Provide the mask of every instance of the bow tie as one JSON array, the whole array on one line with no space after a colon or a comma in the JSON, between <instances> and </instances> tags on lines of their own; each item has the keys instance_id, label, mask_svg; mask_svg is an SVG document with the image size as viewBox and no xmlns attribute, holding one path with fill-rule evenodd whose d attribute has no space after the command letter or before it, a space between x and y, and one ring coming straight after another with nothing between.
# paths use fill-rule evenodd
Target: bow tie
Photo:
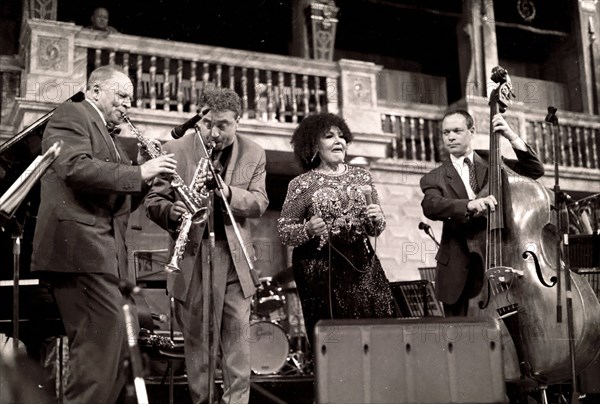
<instances>
[{"instance_id":1,"label":"bow tie","mask_svg":"<svg viewBox=\"0 0 600 404\"><path fill-rule=\"evenodd\" d=\"M121 132L121 128L117 126L114 126L106 125L106 127L110 135L113 136L113 137L117 135Z\"/></svg>"}]
</instances>

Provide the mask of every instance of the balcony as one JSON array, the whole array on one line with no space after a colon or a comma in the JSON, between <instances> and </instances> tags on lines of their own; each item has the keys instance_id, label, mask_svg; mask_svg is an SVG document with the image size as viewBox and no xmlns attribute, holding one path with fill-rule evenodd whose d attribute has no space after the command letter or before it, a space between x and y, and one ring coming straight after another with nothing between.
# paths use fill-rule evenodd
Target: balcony
<instances>
[{"instance_id":1,"label":"balcony","mask_svg":"<svg viewBox=\"0 0 600 404\"><path fill-rule=\"evenodd\" d=\"M445 90L445 79L414 73L384 70L372 63L353 61L326 62L119 34L113 34L107 37L70 23L31 19L23 33L25 71L17 97L20 111L7 111L15 103L5 102L3 106L3 136L8 136L6 121L12 118L13 128L20 129L35 116L82 88L89 73L98 66L108 64L121 66L133 80L135 99L131 118L148 137L166 140L170 128L196 111L198 99L203 89L210 87L230 87L240 94L242 101L242 131L247 132L269 151L289 151L288 138L298 122L305 116L323 111L341 113L348 121L357 138L351 152L370 158L437 163L445 157L439 140L439 121L448 108ZM561 147L560 165L568 170L593 175L599 169L600 119L596 116L559 111ZM545 163L552 164L552 145L548 125L543 123L544 106L529 102L532 94L551 93L555 105L560 104L561 87L552 83L529 82L520 76L515 82L523 90L517 106L512 107L506 115L541 155ZM486 114L485 100L472 96L468 107L475 114ZM6 64L4 84L15 78L14 64ZM477 126L478 133L485 138L487 122ZM479 145L484 148L487 142L482 138Z\"/></svg>"}]
</instances>

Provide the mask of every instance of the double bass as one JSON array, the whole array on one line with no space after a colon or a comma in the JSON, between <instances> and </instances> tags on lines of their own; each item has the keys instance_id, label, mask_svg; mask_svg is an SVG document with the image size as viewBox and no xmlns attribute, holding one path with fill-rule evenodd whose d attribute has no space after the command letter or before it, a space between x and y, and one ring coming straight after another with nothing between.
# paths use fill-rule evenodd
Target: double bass
<instances>
[{"instance_id":1,"label":"double bass","mask_svg":"<svg viewBox=\"0 0 600 404\"><path fill-rule=\"evenodd\" d=\"M472 258L481 264L484 271L484 283L478 295L469 301L469 316L494 317L501 323L505 380L509 382L533 382L539 385L550 385L570 378L574 369L583 370L597 354L600 335L600 304L590 285L583 277L566 269L556 250L560 235L549 192L537 181L518 174L502 163L500 151L500 135L491 129L488 183L481 192L495 195L498 204L494 212L489 210L485 228L475 234L467 242ZM497 65L492 71L492 80L499 85L490 94L490 129L493 116L506 110L512 96L512 86L506 70ZM567 304L572 308L572 317L565 321ZM570 280L571 291L564 289ZM559 275L567 280L558 283Z\"/></svg>"}]
</instances>

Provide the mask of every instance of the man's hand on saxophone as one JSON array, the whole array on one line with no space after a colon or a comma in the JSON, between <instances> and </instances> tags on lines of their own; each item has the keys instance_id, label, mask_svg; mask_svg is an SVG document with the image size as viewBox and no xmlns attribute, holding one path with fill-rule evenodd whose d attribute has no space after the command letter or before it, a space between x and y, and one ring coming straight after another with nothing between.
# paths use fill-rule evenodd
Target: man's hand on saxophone
<instances>
[{"instance_id":1,"label":"man's hand on saxophone","mask_svg":"<svg viewBox=\"0 0 600 404\"><path fill-rule=\"evenodd\" d=\"M176 160L173 158L174 154L166 154L149 160L140 165L141 172L141 176L144 181L147 181L155 177L160 174L174 174L177 164Z\"/></svg>"},{"instance_id":2,"label":"man's hand on saxophone","mask_svg":"<svg viewBox=\"0 0 600 404\"><path fill-rule=\"evenodd\" d=\"M221 198L225 198L229 201L231 191L228 185L221 180L221 183L223 187L223 192L220 192L217 185L217 181L212 174L211 170L207 170L204 172L199 174L199 177L196 183L199 188L206 187L206 189L210 191L215 190L216 194ZM214 167L217 175L220 175L221 168L218 162L213 162Z\"/></svg>"},{"instance_id":3,"label":"man's hand on saxophone","mask_svg":"<svg viewBox=\"0 0 600 404\"><path fill-rule=\"evenodd\" d=\"M149 152L146 146L139 141L137 144L138 149L137 160L138 165L141 165L152 158L152 156ZM161 144L159 140L155 139L147 139L153 146L155 150L161 150Z\"/></svg>"},{"instance_id":4,"label":"man's hand on saxophone","mask_svg":"<svg viewBox=\"0 0 600 404\"><path fill-rule=\"evenodd\" d=\"M172 205L169 211L169 219L174 222L175 222L179 221L182 215L188 212L188 210L185 204L185 203L180 200L176 200Z\"/></svg>"}]
</instances>

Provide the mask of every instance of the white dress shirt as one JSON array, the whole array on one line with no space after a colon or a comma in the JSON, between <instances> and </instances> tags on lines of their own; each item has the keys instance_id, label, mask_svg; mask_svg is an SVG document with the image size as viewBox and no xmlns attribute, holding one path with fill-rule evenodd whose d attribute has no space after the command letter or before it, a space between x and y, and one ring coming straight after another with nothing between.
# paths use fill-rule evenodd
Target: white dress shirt
<instances>
[{"instance_id":1,"label":"white dress shirt","mask_svg":"<svg viewBox=\"0 0 600 404\"><path fill-rule=\"evenodd\" d=\"M469 167L465 163L465 158L468 157L474 165L474 161L473 159L474 153L472 152L467 155L456 158L454 155L450 155L451 160L454 167L461 178L467 192L469 199L472 200L476 198L476 195L470 185L469 177L470 175Z\"/></svg>"}]
</instances>

